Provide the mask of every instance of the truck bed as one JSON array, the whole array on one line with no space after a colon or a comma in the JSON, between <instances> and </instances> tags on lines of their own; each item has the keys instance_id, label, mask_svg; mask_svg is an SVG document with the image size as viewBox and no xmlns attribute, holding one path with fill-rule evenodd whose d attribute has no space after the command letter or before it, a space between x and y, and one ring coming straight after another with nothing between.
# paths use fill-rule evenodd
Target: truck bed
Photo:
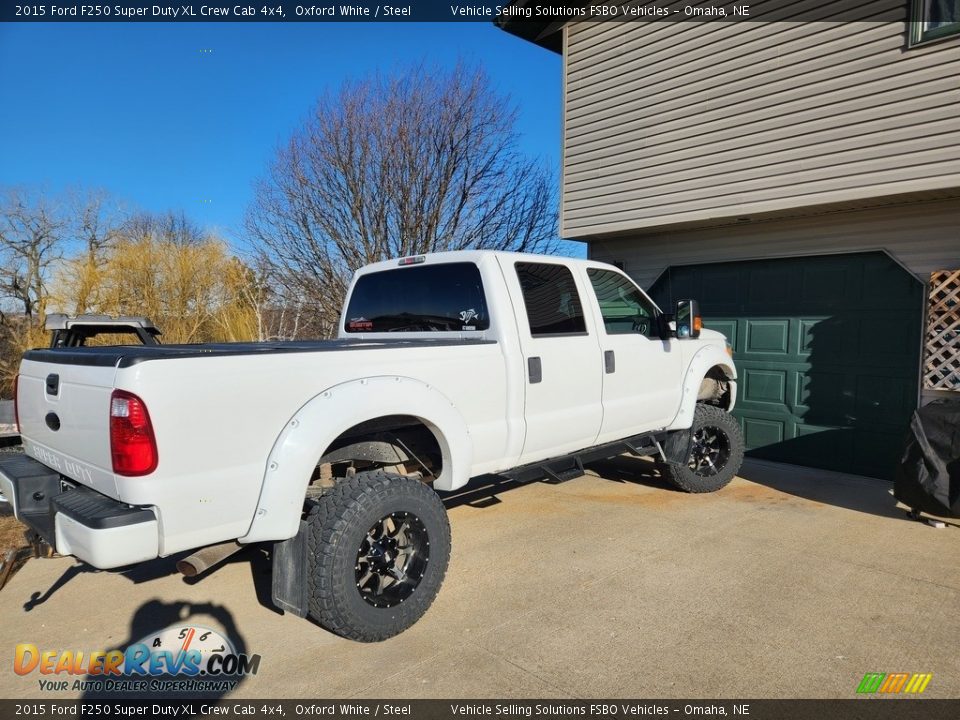
<instances>
[{"instance_id":1,"label":"truck bed","mask_svg":"<svg viewBox=\"0 0 960 720\"><path fill-rule=\"evenodd\" d=\"M24 353L24 360L48 363L87 366L127 368L142 362L169 359L293 353L339 352L383 346L399 349L494 344L495 340L445 338L441 339L350 339L267 342L249 342L159 345L155 346L134 345L126 346L96 346L77 348L35 349Z\"/></svg>"}]
</instances>

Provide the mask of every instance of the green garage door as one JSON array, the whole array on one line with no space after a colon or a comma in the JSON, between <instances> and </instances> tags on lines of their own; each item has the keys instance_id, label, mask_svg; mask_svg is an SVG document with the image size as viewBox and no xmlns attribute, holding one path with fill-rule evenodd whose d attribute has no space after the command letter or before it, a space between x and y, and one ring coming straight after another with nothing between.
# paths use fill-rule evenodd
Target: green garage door
<instances>
[{"instance_id":1,"label":"green garage door","mask_svg":"<svg viewBox=\"0 0 960 720\"><path fill-rule=\"evenodd\" d=\"M923 290L921 283L883 252L671 267L650 290L661 307L670 308L679 298L698 298L706 326L724 333L733 346L740 378L736 415L741 422L750 456L891 479L917 397Z\"/></svg>"}]
</instances>

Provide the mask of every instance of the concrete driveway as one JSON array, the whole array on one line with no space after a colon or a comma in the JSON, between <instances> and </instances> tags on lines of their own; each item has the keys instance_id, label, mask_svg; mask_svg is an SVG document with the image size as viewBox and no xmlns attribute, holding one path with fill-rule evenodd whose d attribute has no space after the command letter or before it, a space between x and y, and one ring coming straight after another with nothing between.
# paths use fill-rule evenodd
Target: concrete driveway
<instances>
[{"instance_id":1,"label":"concrete driveway","mask_svg":"<svg viewBox=\"0 0 960 720\"><path fill-rule=\"evenodd\" d=\"M12 659L15 644L30 641L47 650L118 648L181 620L225 630L249 652L262 655L260 672L235 689L235 697L673 698L852 697L865 672L934 673L924 697L960 697L960 527L936 529L905 519L885 483L807 469L750 462L731 486L713 495L686 495L664 487L644 460L624 458L594 466L588 476L562 484L473 486L448 500L455 545L450 570L437 602L418 625L395 639L372 646L346 641L310 624L269 610L270 570L262 551L248 550L197 583L189 583L175 573L173 560L158 561L125 574L88 572L68 559L30 561L0 594L0 651ZM16 676L8 663L0 676L0 697L68 698L72 693L41 693L37 674Z\"/></svg>"}]
</instances>

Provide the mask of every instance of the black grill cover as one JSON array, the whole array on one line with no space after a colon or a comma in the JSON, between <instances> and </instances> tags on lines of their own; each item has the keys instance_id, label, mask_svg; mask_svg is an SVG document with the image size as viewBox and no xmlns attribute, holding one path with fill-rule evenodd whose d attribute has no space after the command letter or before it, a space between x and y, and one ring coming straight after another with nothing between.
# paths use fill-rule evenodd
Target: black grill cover
<instances>
[{"instance_id":1,"label":"black grill cover","mask_svg":"<svg viewBox=\"0 0 960 720\"><path fill-rule=\"evenodd\" d=\"M934 401L916 411L911 420L910 435L895 477L895 497L904 504L916 510L938 516L951 517L960 517L960 400L944 399Z\"/></svg>"}]
</instances>

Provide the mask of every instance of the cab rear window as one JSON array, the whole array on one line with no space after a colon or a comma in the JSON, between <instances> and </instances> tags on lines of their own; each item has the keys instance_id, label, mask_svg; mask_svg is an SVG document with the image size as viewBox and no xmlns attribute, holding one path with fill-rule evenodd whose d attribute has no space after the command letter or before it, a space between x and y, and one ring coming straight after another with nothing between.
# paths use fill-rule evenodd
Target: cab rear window
<instances>
[{"instance_id":1,"label":"cab rear window","mask_svg":"<svg viewBox=\"0 0 960 720\"><path fill-rule=\"evenodd\" d=\"M489 318L479 269L472 263L443 263L400 268L362 275L354 287L345 316L344 329L347 333L447 331L466 332L489 329Z\"/></svg>"}]
</instances>

